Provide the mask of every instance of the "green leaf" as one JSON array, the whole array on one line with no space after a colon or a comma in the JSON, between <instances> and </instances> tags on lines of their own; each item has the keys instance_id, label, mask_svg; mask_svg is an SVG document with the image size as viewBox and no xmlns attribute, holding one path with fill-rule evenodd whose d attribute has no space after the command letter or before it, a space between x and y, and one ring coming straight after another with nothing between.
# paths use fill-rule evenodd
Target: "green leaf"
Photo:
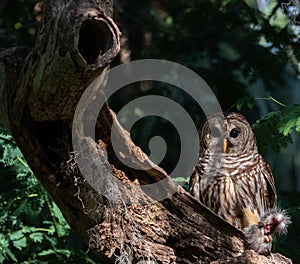
<instances>
[{"instance_id":1,"label":"green leaf","mask_svg":"<svg viewBox=\"0 0 300 264\"><path fill-rule=\"evenodd\" d=\"M297 119L296 117L292 118L291 118L287 120L285 120L279 124L279 131L285 135L285 136L289 134L292 128L295 126Z\"/></svg>"},{"instance_id":2,"label":"green leaf","mask_svg":"<svg viewBox=\"0 0 300 264\"><path fill-rule=\"evenodd\" d=\"M3 263L8 257L14 261L14 262L18 262L16 257L15 256L11 251L9 248L9 241L5 235L1 234L0 235L0 249L1 247L0 255L0 263Z\"/></svg>"},{"instance_id":3,"label":"green leaf","mask_svg":"<svg viewBox=\"0 0 300 264\"><path fill-rule=\"evenodd\" d=\"M14 28L17 30L22 28L23 26L21 22L17 22L14 24Z\"/></svg>"},{"instance_id":4,"label":"green leaf","mask_svg":"<svg viewBox=\"0 0 300 264\"><path fill-rule=\"evenodd\" d=\"M281 112L280 121L278 124L278 130L286 136L287 135L291 132L292 128L296 127L296 131L299 132L300 130L300 120L299 122L300 114L300 104L296 104L294 105L289 107L283 111Z\"/></svg>"},{"instance_id":5,"label":"green leaf","mask_svg":"<svg viewBox=\"0 0 300 264\"><path fill-rule=\"evenodd\" d=\"M296 122L296 131L299 132L300 132L300 118L299 116Z\"/></svg>"},{"instance_id":6,"label":"green leaf","mask_svg":"<svg viewBox=\"0 0 300 264\"><path fill-rule=\"evenodd\" d=\"M244 97L246 98L242 98L238 99L238 100L233 106L233 107L235 106L236 107L238 111L240 111L244 105L248 105L246 106L250 109L253 108L255 101L256 100L252 97Z\"/></svg>"},{"instance_id":7,"label":"green leaf","mask_svg":"<svg viewBox=\"0 0 300 264\"><path fill-rule=\"evenodd\" d=\"M240 111L244 104L244 99L238 99L238 101L236 103L236 107L238 111Z\"/></svg>"},{"instance_id":8,"label":"green leaf","mask_svg":"<svg viewBox=\"0 0 300 264\"><path fill-rule=\"evenodd\" d=\"M16 241L13 241L13 243L14 247L15 247L20 250L25 247L27 246L27 241L26 237L24 237Z\"/></svg>"},{"instance_id":9,"label":"green leaf","mask_svg":"<svg viewBox=\"0 0 300 264\"><path fill-rule=\"evenodd\" d=\"M176 177L178 178L174 178L172 179L176 182L180 182L178 183L182 182L186 182L187 179L183 177Z\"/></svg>"},{"instance_id":10,"label":"green leaf","mask_svg":"<svg viewBox=\"0 0 300 264\"><path fill-rule=\"evenodd\" d=\"M5 259L4 253L2 249L0 252L0 263L3 263Z\"/></svg>"},{"instance_id":11,"label":"green leaf","mask_svg":"<svg viewBox=\"0 0 300 264\"><path fill-rule=\"evenodd\" d=\"M60 249L55 250L51 249L47 249L49 250L44 250L37 255L42 256L46 256L54 254L56 255L60 254L58 255L63 255L67 257L68 259L71 256L72 252L70 250Z\"/></svg>"},{"instance_id":12,"label":"green leaf","mask_svg":"<svg viewBox=\"0 0 300 264\"><path fill-rule=\"evenodd\" d=\"M47 249L49 250L44 250L39 253L38 252L38 256L47 256L52 254L56 254L56 252L52 249Z\"/></svg>"},{"instance_id":13,"label":"green leaf","mask_svg":"<svg viewBox=\"0 0 300 264\"><path fill-rule=\"evenodd\" d=\"M69 250L65 249L60 249L56 250L56 253L58 253L67 257L68 259L71 255L73 253Z\"/></svg>"},{"instance_id":14,"label":"green leaf","mask_svg":"<svg viewBox=\"0 0 300 264\"><path fill-rule=\"evenodd\" d=\"M35 232L37 233L33 233L28 236L36 243L41 243L43 241L44 237L43 233L39 232Z\"/></svg>"},{"instance_id":15,"label":"green leaf","mask_svg":"<svg viewBox=\"0 0 300 264\"><path fill-rule=\"evenodd\" d=\"M9 240L7 240L6 236L2 234L0 234L0 246L3 250L3 248L7 248L9 245Z\"/></svg>"},{"instance_id":16,"label":"green leaf","mask_svg":"<svg viewBox=\"0 0 300 264\"><path fill-rule=\"evenodd\" d=\"M23 226L22 231L24 234L32 233L36 232L36 228L32 226Z\"/></svg>"},{"instance_id":17,"label":"green leaf","mask_svg":"<svg viewBox=\"0 0 300 264\"><path fill-rule=\"evenodd\" d=\"M19 249L20 250L25 247L26 247L27 243L27 240L22 230L15 232L11 234L9 234L9 236L15 248Z\"/></svg>"},{"instance_id":18,"label":"green leaf","mask_svg":"<svg viewBox=\"0 0 300 264\"><path fill-rule=\"evenodd\" d=\"M253 128L257 141L259 151L262 155L266 154L269 147L271 147L274 151L278 153L281 148L285 148L288 144L292 142L292 139L290 134L285 135L278 129L278 125L281 120L281 112L279 111L277 112L271 112L261 119L256 122L253 126Z\"/></svg>"},{"instance_id":19,"label":"green leaf","mask_svg":"<svg viewBox=\"0 0 300 264\"><path fill-rule=\"evenodd\" d=\"M184 189L188 191L189 187L189 185L190 177L185 178L183 177L176 177L178 178L174 178L172 179L184 188Z\"/></svg>"},{"instance_id":20,"label":"green leaf","mask_svg":"<svg viewBox=\"0 0 300 264\"><path fill-rule=\"evenodd\" d=\"M9 248L6 248L5 251L10 258L15 262L17 263L18 261L16 257Z\"/></svg>"}]
</instances>

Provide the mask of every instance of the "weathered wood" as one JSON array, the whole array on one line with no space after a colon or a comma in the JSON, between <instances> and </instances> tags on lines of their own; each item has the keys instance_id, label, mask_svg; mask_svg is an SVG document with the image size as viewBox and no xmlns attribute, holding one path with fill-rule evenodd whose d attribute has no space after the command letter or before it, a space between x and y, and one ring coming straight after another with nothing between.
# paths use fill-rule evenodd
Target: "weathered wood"
<instances>
[{"instance_id":1,"label":"weathered wood","mask_svg":"<svg viewBox=\"0 0 300 264\"><path fill-rule=\"evenodd\" d=\"M289 263L291 264L292 262L291 260L279 254L273 254L270 256L265 256L256 254L253 250L246 250L241 256L234 258L228 258L211 262L211 264L225 264L229 263L238 264L243 264L245 263L250 264L254 264L258 263L263 264L268 264L275 263L280 264Z\"/></svg>"},{"instance_id":2,"label":"weathered wood","mask_svg":"<svg viewBox=\"0 0 300 264\"><path fill-rule=\"evenodd\" d=\"M262 258L254 253L244 253L244 240L243 233L221 219L197 201L179 186L159 167L148 170L142 170L153 163L131 140L128 133L117 123L115 114L105 105L100 113L96 127L96 141L85 134L80 126L75 132L81 137L81 144L86 148L84 153L74 153L72 147L72 120L78 100L91 82L100 74L106 71L110 63L119 51L119 32L112 19L112 1L80 0L69 1L57 0L45 1L43 16L43 26L34 48L12 48L0 52L0 122L10 130L35 175L60 208L69 224L90 247L106 259L107 263L113 262L118 256L121 263L128 260L134 263L142 259L149 260L154 259L159 263L207 263L214 261L221 263L230 258L237 263L245 257ZM107 196L97 192L81 174L77 166L78 154L82 159L93 155L101 160L99 167L87 166L89 173L99 180L100 188L105 189ZM165 200L157 202L154 193L148 194L136 186L158 182L164 178L169 185L161 187L160 191L175 193ZM141 170L129 168L120 161L112 147L110 131L114 120L117 124L115 133L126 159L131 159ZM112 176L120 181L100 180L106 174ZM104 98L99 88L97 100ZM148 201L146 205L139 204L140 200ZM120 196L120 182L123 188Z\"/></svg>"},{"instance_id":3,"label":"weathered wood","mask_svg":"<svg viewBox=\"0 0 300 264\"><path fill-rule=\"evenodd\" d=\"M120 33L111 18L111 11L112 9L110 1L98 1L64 1L45 1L44 8L43 25L39 37L37 38L35 48L31 50L22 69L23 78L21 80L23 89L19 89L14 92L16 97L11 103L12 112L11 115L16 115L25 107L24 96L28 96L26 103L31 115L35 121L64 120L72 118L74 111L82 92L92 80L102 72L116 56L120 48L119 37Z\"/></svg>"},{"instance_id":4,"label":"weathered wood","mask_svg":"<svg viewBox=\"0 0 300 264\"><path fill-rule=\"evenodd\" d=\"M80 180L71 175L65 175L65 162L69 161L71 146L70 128L76 105L83 91L104 69L108 68L110 63L117 54L120 48L118 28L111 19L112 13L112 1L96 1L90 0L75 1L51 0L44 2L43 13L43 25L34 48L13 48L1 51L0 58L0 94L1 102L0 107L1 121L2 125L9 129L14 137L29 165L37 177L59 206L70 224L84 240L89 240L85 231L96 223L87 215L81 200L73 196L79 191Z\"/></svg>"}]
</instances>

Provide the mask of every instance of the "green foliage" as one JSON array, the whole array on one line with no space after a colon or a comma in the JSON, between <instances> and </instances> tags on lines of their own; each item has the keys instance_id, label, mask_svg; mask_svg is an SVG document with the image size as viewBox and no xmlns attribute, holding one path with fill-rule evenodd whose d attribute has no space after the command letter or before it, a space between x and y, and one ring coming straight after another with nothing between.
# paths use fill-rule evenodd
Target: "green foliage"
<instances>
[{"instance_id":1,"label":"green foliage","mask_svg":"<svg viewBox=\"0 0 300 264\"><path fill-rule=\"evenodd\" d=\"M281 112L281 116L280 121L278 124L278 128L280 132L284 134L285 136L291 133L291 132L294 127L296 131L299 132L300 132L300 104L296 104L292 106L291 106L283 111Z\"/></svg>"},{"instance_id":2,"label":"green foliage","mask_svg":"<svg viewBox=\"0 0 300 264\"><path fill-rule=\"evenodd\" d=\"M233 105L236 106L237 110L240 111L244 105L248 105L246 106L251 109L252 108L253 108L255 101L256 100L252 97L248 97L250 96L243 98L239 98L237 102Z\"/></svg>"},{"instance_id":3,"label":"green foliage","mask_svg":"<svg viewBox=\"0 0 300 264\"><path fill-rule=\"evenodd\" d=\"M258 121L253 125L253 129L257 139L257 143L259 150L259 152L263 155L267 154L268 148L271 148L274 152L279 153L282 148L286 148L290 142L292 144L292 139L291 134L286 134L286 135L281 132L279 124L281 123L282 119L282 114L279 110L278 112L271 112Z\"/></svg>"},{"instance_id":4,"label":"green foliage","mask_svg":"<svg viewBox=\"0 0 300 264\"><path fill-rule=\"evenodd\" d=\"M180 185L187 191L189 190L189 185L190 177L185 178L183 177L177 177L172 179L174 180L174 181Z\"/></svg>"},{"instance_id":5,"label":"green foliage","mask_svg":"<svg viewBox=\"0 0 300 264\"><path fill-rule=\"evenodd\" d=\"M280 152L280 150L287 147L289 143L292 143L292 132L294 128L296 132L300 132L300 104L295 104L291 106L287 107L283 104L277 100L270 96L266 98L259 98L247 97L236 100L238 101L231 107L236 107L239 112L246 105L249 109L253 108L257 100L268 100L272 101L281 106L284 107L282 110L274 112L270 112L265 116L257 121L253 126L253 129L257 139L257 143L260 153L264 155L266 154L269 148L270 148L276 153Z\"/></svg>"},{"instance_id":6,"label":"green foliage","mask_svg":"<svg viewBox=\"0 0 300 264\"><path fill-rule=\"evenodd\" d=\"M277 100L271 96L264 98L255 98L248 96L247 97L241 98L239 98L235 104L233 104L230 108L236 107L236 108L239 112L245 106L246 106L250 109L252 109L254 106L256 101L259 100L267 100L272 101L281 106L285 107L287 106Z\"/></svg>"},{"instance_id":7,"label":"green foliage","mask_svg":"<svg viewBox=\"0 0 300 264\"><path fill-rule=\"evenodd\" d=\"M29 168L11 136L4 130L0 129L0 186L1 191L0 196L0 263L61 263L65 262L70 263L95 263L91 258L78 248L72 248L70 228L64 219L60 211L56 205L41 187Z\"/></svg>"}]
</instances>

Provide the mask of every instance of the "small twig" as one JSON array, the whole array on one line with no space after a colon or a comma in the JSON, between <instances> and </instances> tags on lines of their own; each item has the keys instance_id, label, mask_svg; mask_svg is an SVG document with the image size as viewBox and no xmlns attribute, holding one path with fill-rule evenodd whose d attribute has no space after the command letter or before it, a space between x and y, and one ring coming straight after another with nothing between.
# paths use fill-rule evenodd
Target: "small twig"
<instances>
[{"instance_id":1,"label":"small twig","mask_svg":"<svg viewBox=\"0 0 300 264\"><path fill-rule=\"evenodd\" d=\"M261 98L253 98L256 100L270 100L280 105L281 106L286 108L287 106L274 98L271 96L267 96L269 97Z\"/></svg>"}]
</instances>

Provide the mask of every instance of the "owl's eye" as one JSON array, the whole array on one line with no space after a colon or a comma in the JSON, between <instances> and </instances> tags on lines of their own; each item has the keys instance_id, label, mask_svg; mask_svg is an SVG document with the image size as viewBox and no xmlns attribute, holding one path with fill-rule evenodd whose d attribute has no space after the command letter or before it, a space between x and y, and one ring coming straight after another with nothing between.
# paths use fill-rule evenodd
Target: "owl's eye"
<instances>
[{"instance_id":1,"label":"owl's eye","mask_svg":"<svg viewBox=\"0 0 300 264\"><path fill-rule=\"evenodd\" d=\"M215 138L217 138L221 136L220 131L219 132L218 128L214 127L211 129L211 136Z\"/></svg>"},{"instance_id":2,"label":"owl's eye","mask_svg":"<svg viewBox=\"0 0 300 264\"><path fill-rule=\"evenodd\" d=\"M230 137L234 138L238 137L238 136L240 133L240 131L234 128L234 129L231 130L229 136L230 134Z\"/></svg>"}]
</instances>

